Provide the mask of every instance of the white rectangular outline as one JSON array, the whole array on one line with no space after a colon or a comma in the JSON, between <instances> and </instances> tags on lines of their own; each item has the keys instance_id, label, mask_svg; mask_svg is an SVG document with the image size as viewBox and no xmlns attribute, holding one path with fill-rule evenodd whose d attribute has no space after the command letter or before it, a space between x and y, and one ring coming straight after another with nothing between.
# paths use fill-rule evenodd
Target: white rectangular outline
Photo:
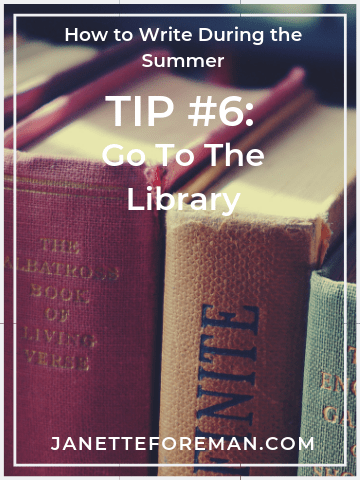
<instances>
[{"instance_id":1,"label":"white rectangular outline","mask_svg":"<svg viewBox=\"0 0 360 480\"><path fill-rule=\"evenodd\" d=\"M17 207L16 198L16 145L17 116L16 61L16 47L17 17L119 17L153 17L157 16L166 17L268 17L343 17L344 21L344 280L347 279L347 163L347 14L227 14L122 14L14 14L13 33L13 122L14 126L13 137L13 258L17 258L16 243L16 211ZM13 276L13 345L14 352L13 357L13 393L15 401L13 403L13 467L20 467L196 467L200 464L20 464L16 464L16 382L16 355L17 321L16 300L17 296L16 281L16 270ZM286 467L290 466L297 467L347 467L347 422L344 422L344 464L338 464L225 464L201 464L203 467L227 467L231 468L254 467ZM347 378L347 281L344 282L344 378ZM347 411L347 390L344 395L344 411Z\"/></svg>"}]
</instances>

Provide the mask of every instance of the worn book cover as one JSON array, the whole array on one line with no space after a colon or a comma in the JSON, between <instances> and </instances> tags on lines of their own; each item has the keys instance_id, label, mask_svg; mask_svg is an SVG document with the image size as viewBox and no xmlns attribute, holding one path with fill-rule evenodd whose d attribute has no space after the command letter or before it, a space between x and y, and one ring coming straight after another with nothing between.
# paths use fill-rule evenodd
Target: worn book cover
<instances>
[{"instance_id":1,"label":"worn book cover","mask_svg":"<svg viewBox=\"0 0 360 480\"><path fill-rule=\"evenodd\" d=\"M355 220L355 110L342 99L352 99L353 46L352 33L353 9L320 6L255 8L224 5L163 5L44 6L41 10L14 4L5 7L5 39L6 127L5 133L4 220L4 475L9 476L201 476L296 475L298 463L307 461L298 451L321 445L322 439L302 434L301 405L311 271L320 267L328 248L340 243L344 228ZM332 82L323 72L332 70ZM349 36L347 44L343 41L346 28Z\"/></svg>"},{"instance_id":2,"label":"worn book cover","mask_svg":"<svg viewBox=\"0 0 360 480\"><path fill-rule=\"evenodd\" d=\"M301 434L316 437L321 439L312 451L302 451L298 462L304 465L312 463L320 466L300 467L298 472L300 476L330 475L356 476L356 285L352 283L347 284L346 299L346 316L344 312L345 290L344 283L327 278L325 272L315 272L312 276L304 377ZM344 344L344 321L346 317L347 342ZM345 354L347 362L347 374L344 378L344 358ZM345 442L345 424L347 429Z\"/></svg>"}]
</instances>

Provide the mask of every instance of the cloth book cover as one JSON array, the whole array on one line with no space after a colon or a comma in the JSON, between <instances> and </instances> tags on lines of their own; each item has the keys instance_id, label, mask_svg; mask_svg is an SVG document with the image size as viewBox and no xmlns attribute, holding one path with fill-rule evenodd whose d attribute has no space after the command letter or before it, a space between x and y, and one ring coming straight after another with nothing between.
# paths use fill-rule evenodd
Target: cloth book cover
<instances>
[{"instance_id":1,"label":"cloth book cover","mask_svg":"<svg viewBox=\"0 0 360 480\"><path fill-rule=\"evenodd\" d=\"M299 452L299 464L316 464L317 466L299 468L298 472L299 476L356 476L356 285L348 282L346 296L343 282L337 282L326 277L326 273L321 271L312 273L307 333L302 409L301 436L313 439L313 449L307 448ZM344 346L344 305L347 301L347 341ZM344 358L345 354L347 363L347 376L344 380ZM346 445L344 440L345 424L347 429ZM346 394L347 408L344 408L344 398ZM345 463L345 453L347 458Z\"/></svg>"},{"instance_id":2,"label":"cloth book cover","mask_svg":"<svg viewBox=\"0 0 360 480\"><path fill-rule=\"evenodd\" d=\"M105 164L92 164L85 160L56 157L46 158L17 153L17 260L12 257L12 150L6 154L5 195L6 216L5 273L6 300L5 304L6 364L6 473L20 475L89 475L89 468L12 468L12 401L16 402L17 462L23 464L88 464L149 463L149 452L120 449L113 450L111 445L99 446L107 451L95 450L95 437L150 437L152 427L155 354L158 324L162 242L158 219L152 212L128 212L126 198L128 184L134 188L134 199L140 203L146 200L146 179L143 171L125 166L120 174ZM13 368L12 282L14 273L17 281L16 398L12 400ZM94 441L90 449L77 445L63 449L68 437ZM114 475L116 468L94 469L90 473ZM57 450L53 437L59 437L62 446ZM141 469L138 474L145 474L147 470Z\"/></svg>"},{"instance_id":3,"label":"cloth book cover","mask_svg":"<svg viewBox=\"0 0 360 480\"><path fill-rule=\"evenodd\" d=\"M204 451L160 449L159 463L198 464L194 468L160 467L161 475L199 475L216 474L239 475L293 475L297 470L291 467L273 468L226 468L226 464L297 463L297 450L261 450L269 436L281 439L286 437L299 438L299 433L305 328L310 272L317 265L328 231L322 221L300 221L288 223L275 218L259 219L234 214L227 220L216 214L208 215L186 211L167 213L167 228L160 426L160 437L189 437L194 444L196 436L201 438ZM223 436L224 446L214 450L208 443L210 436L215 443ZM244 446L247 441L255 442L256 450Z\"/></svg>"},{"instance_id":4,"label":"cloth book cover","mask_svg":"<svg viewBox=\"0 0 360 480\"><path fill-rule=\"evenodd\" d=\"M212 203L213 194L241 192L240 199L231 216L226 216L226 211L194 211L188 207L167 212L161 399L160 406L160 438L171 437L180 445L184 437L190 439L190 445L174 448L171 440L159 447L160 475L245 475L273 476L296 475L299 450L302 441L308 444L307 432L300 436L302 392L307 319L311 272L320 267L329 244L333 247L341 237L344 225L343 142L342 126L345 112L341 109L315 104L308 111L302 112L262 145L266 161L259 171L249 168L225 177L206 189L207 206ZM347 179L348 223L355 217L355 111L348 111L348 175Z\"/></svg>"}]
</instances>

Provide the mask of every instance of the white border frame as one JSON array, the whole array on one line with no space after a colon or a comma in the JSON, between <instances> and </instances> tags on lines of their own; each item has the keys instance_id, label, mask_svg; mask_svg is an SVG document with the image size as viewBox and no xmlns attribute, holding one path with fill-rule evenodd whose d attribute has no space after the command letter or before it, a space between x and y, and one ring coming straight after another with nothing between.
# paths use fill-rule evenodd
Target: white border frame
<instances>
[{"instance_id":1,"label":"white border frame","mask_svg":"<svg viewBox=\"0 0 360 480\"><path fill-rule=\"evenodd\" d=\"M239 17L343 17L344 21L344 279L347 279L347 156L347 14L239 14L130 14L120 14L14 14L13 39L13 86L14 92L13 106L14 110L13 115L14 132L13 137L13 224L13 258L17 258L16 240L17 230L17 217L16 212L17 208L16 195L17 188L16 167L16 152L17 114L16 63L17 53L16 46L17 17ZM13 467L20 467L198 467L199 464L17 464L16 457L17 434L16 429L16 398L17 388L16 369L17 313L17 300L16 269L13 276L13 347L14 351L13 358L13 393L14 397L13 408ZM222 464L201 464L202 467L282 467L347 467L347 422L344 422L344 464L338 464ZM347 378L347 282L344 281L344 378ZM344 391L344 412L347 412L347 391Z\"/></svg>"}]
</instances>

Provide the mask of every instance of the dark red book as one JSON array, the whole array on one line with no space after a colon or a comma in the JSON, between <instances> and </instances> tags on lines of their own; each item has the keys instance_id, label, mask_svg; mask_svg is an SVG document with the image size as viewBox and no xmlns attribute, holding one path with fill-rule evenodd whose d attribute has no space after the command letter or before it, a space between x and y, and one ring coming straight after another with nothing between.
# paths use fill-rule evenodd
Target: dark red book
<instances>
[{"instance_id":1,"label":"dark red book","mask_svg":"<svg viewBox=\"0 0 360 480\"><path fill-rule=\"evenodd\" d=\"M149 463L149 451L135 451L135 443L127 452L119 439L115 451L108 437L150 437L154 363L160 284L159 280L162 245L158 220L152 211L128 212L124 196L129 185L133 185L135 202L145 203L146 181L143 171L125 165L120 176L109 166L62 158L42 158L19 153L17 157L17 261L12 257L11 213L12 187L11 163L12 151L6 155L6 256L5 261L6 297L6 343L12 346L12 275L17 274L16 412L17 464L86 464ZM80 474L76 468L44 469L11 469L11 450L6 455L8 472L21 476L27 471L32 475L68 475ZM11 438L11 414L12 352L10 347L6 358L7 423L5 438ZM79 437L92 440L91 450L79 450ZM109 468L91 472L119 475L119 470ZM76 448L63 448L68 437L73 438ZM51 437L60 437L61 447L55 451L56 442ZM96 451L96 437L105 437L102 443ZM82 474L91 474L87 468ZM137 474L146 474L145 468Z\"/></svg>"},{"instance_id":2,"label":"dark red book","mask_svg":"<svg viewBox=\"0 0 360 480\"><path fill-rule=\"evenodd\" d=\"M211 94L219 100L243 91L201 84L167 74L146 74L140 58L78 90L58 98L17 124L17 147L28 151L16 153L16 256L13 251L14 151L5 150L5 330L6 342L5 361L6 413L5 436L5 475L144 475L149 473L149 465L156 456L156 445L150 447L150 437L157 437L158 356L160 345L164 245L161 215L151 194L159 185L163 192L169 191L203 162L208 151L203 147L209 139L227 141L243 133L243 126L224 128L219 121L213 126L196 129L190 126L184 108L200 94ZM259 121L278 109L302 89L303 71L296 71L271 91L247 92L248 99L254 101L253 117ZM147 161L138 167L127 163L114 167L106 164L102 158L102 150L110 143L121 144L126 155L130 148L144 150ZM163 95L174 100L174 117L156 119L155 127L147 127L147 99L149 95ZM103 101L105 96L115 92L125 96L142 96L142 128L134 127L134 103L129 101L123 104L121 128L114 125L114 101ZM162 151L154 146L160 144L176 144L176 150L191 144L196 156L193 165L180 169L170 148L168 167L162 167ZM14 130L5 133L5 146L12 148ZM13 277L16 271L16 311L14 316ZM143 206L144 210L129 210L130 201L134 206Z\"/></svg>"}]
</instances>

